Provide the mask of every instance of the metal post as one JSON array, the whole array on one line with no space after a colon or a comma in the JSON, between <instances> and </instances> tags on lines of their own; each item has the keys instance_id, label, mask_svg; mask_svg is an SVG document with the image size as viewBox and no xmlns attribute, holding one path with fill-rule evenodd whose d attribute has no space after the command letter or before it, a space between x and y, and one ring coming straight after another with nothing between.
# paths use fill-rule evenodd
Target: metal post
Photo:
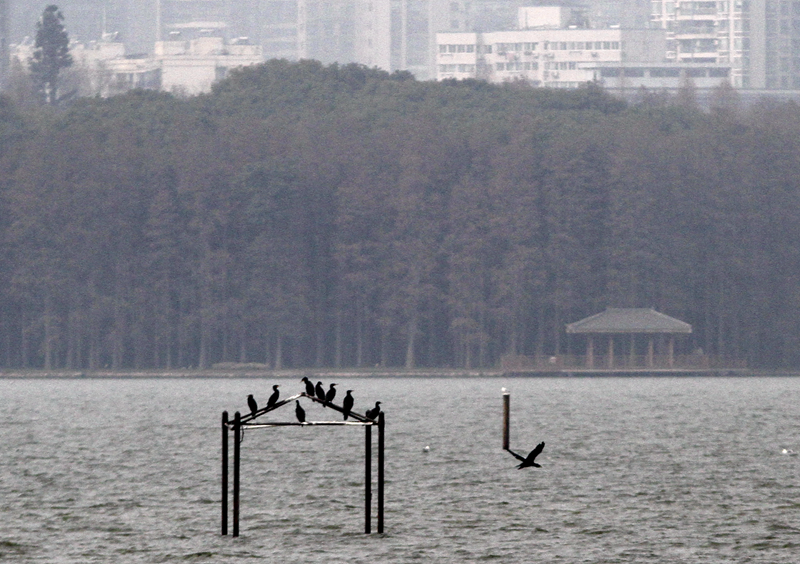
<instances>
[{"instance_id":1,"label":"metal post","mask_svg":"<svg viewBox=\"0 0 800 564\"><path fill-rule=\"evenodd\" d=\"M237 410L234 417L234 454L233 477L233 537L239 537L240 484L240 460L241 424L241 415Z\"/></svg>"},{"instance_id":2,"label":"metal post","mask_svg":"<svg viewBox=\"0 0 800 564\"><path fill-rule=\"evenodd\" d=\"M222 417L222 463L221 492L221 535L227 535L228 505L228 412L223 410Z\"/></svg>"},{"instance_id":3,"label":"metal post","mask_svg":"<svg viewBox=\"0 0 800 564\"><path fill-rule=\"evenodd\" d=\"M378 440L378 497L377 520L378 518L377 529L378 534L383 533L384 515L384 429L385 425L383 412L381 411L378 418L378 429L379 433Z\"/></svg>"},{"instance_id":4,"label":"metal post","mask_svg":"<svg viewBox=\"0 0 800 564\"><path fill-rule=\"evenodd\" d=\"M371 533L371 462L372 464L371 457L371 433L372 425L366 425L365 428L365 533L367 534Z\"/></svg>"},{"instance_id":5,"label":"metal post","mask_svg":"<svg viewBox=\"0 0 800 564\"><path fill-rule=\"evenodd\" d=\"M509 447L509 436L510 414L510 393L505 391L503 393L503 449L508 451Z\"/></svg>"}]
</instances>

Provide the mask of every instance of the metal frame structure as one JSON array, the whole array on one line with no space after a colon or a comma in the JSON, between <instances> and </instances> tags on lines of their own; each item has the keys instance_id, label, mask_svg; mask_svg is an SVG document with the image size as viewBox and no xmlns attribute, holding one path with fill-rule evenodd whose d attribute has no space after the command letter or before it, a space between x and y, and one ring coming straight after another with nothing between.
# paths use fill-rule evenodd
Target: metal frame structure
<instances>
[{"instance_id":1,"label":"metal frame structure","mask_svg":"<svg viewBox=\"0 0 800 564\"><path fill-rule=\"evenodd\" d=\"M253 422L259 417L303 397L344 414L345 410L339 406L305 393L299 393L270 406L242 416L239 411L235 412L233 421L229 420L228 412L223 410L221 427L222 433L221 522L221 535L228 535L228 472L229 468L228 437L229 431L233 431L233 510L232 537L239 537L240 491L240 463L241 459L240 446L245 429L255 429L294 426L340 426L365 427L365 534L371 534L372 481L372 426L378 426L377 490L377 533L383 533L384 525L384 415L382 410L376 419L371 419L350 410L347 415L355 421L269 422L261 423Z\"/></svg>"}]
</instances>

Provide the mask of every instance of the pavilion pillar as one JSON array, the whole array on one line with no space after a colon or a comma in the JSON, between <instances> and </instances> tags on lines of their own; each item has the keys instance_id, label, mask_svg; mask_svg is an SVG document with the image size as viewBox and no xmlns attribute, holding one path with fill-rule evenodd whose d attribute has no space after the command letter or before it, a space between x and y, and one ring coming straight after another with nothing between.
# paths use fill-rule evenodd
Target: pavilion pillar
<instances>
[{"instance_id":1,"label":"pavilion pillar","mask_svg":"<svg viewBox=\"0 0 800 564\"><path fill-rule=\"evenodd\" d=\"M674 335L669 335L668 348L668 364L671 369L674 364Z\"/></svg>"},{"instance_id":2,"label":"pavilion pillar","mask_svg":"<svg viewBox=\"0 0 800 564\"><path fill-rule=\"evenodd\" d=\"M635 365L635 334L631 332L630 337L629 362L628 361L629 368L633 368Z\"/></svg>"},{"instance_id":3,"label":"pavilion pillar","mask_svg":"<svg viewBox=\"0 0 800 564\"><path fill-rule=\"evenodd\" d=\"M587 350L586 357L586 362L587 368L594 368L594 349L593 336L588 334Z\"/></svg>"},{"instance_id":4,"label":"pavilion pillar","mask_svg":"<svg viewBox=\"0 0 800 564\"><path fill-rule=\"evenodd\" d=\"M652 335L648 335L648 340L647 363L647 367L651 369L654 365L654 344Z\"/></svg>"},{"instance_id":5,"label":"pavilion pillar","mask_svg":"<svg viewBox=\"0 0 800 564\"><path fill-rule=\"evenodd\" d=\"M613 335L609 335L608 340L608 368L613 370L614 364L614 342Z\"/></svg>"}]
</instances>

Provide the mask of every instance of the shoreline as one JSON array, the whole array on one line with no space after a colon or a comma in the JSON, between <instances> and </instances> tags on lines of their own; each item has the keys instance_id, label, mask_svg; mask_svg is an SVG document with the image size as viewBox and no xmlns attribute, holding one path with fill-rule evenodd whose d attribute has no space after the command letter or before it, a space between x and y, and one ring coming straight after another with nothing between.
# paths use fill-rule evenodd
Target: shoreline
<instances>
[{"instance_id":1,"label":"shoreline","mask_svg":"<svg viewBox=\"0 0 800 564\"><path fill-rule=\"evenodd\" d=\"M287 379L307 377L332 378L539 378L630 377L791 377L800 376L800 371L782 370L731 369L699 370L571 370L508 372L498 369L469 370L465 369L410 369L398 368L378 369L289 369L277 370L249 367L235 368L227 366L205 369L141 370L80 370L0 369L0 380L47 379L266 379L270 378Z\"/></svg>"}]
</instances>

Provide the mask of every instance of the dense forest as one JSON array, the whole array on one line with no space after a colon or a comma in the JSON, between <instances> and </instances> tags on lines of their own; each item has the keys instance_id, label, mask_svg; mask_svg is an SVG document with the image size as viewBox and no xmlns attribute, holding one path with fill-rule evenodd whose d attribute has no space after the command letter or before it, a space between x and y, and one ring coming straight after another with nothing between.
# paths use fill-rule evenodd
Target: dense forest
<instances>
[{"instance_id":1,"label":"dense forest","mask_svg":"<svg viewBox=\"0 0 800 564\"><path fill-rule=\"evenodd\" d=\"M680 345L764 367L800 367L800 106L767 101L743 109L731 89L719 89L709 109L698 109L689 86L675 98L642 91L636 102L625 103L592 86L569 92L470 81L433 83L361 67L275 61L235 72L209 94L188 99L143 90L108 99L78 99L65 108L26 108L0 97L0 366L83 369L208 367L220 362L259 362L275 367L427 366L494 367L502 354L562 354L569 348L563 325L610 307L651 307L692 324L695 332Z\"/></svg>"}]
</instances>

